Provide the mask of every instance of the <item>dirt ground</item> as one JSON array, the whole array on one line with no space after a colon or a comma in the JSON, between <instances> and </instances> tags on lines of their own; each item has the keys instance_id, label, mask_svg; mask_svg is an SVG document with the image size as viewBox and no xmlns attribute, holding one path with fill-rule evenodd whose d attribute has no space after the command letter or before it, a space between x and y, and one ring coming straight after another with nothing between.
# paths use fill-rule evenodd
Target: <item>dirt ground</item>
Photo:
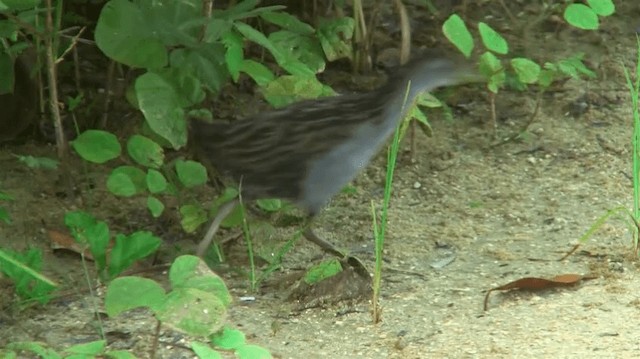
<instances>
[{"instance_id":1,"label":"dirt ground","mask_svg":"<svg viewBox=\"0 0 640 359\"><path fill-rule=\"evenodd\" d=\"M268 347L276 358L640 358L640 345L636 332L640 318L640 279L627 225L620 221L609 221L572 256L563 262L558 261L605 211L620 206L632 208L631 154L632 116L621 63L633 68L635 59L635 32L640 23L640 6L627 1L613 17L604 19L599 32L587 33L562 26L553 29L533 29L525 44L509 38L531 57L552 60L583 50L597 80L572 80L544 96L539 113L524 139L497 146L490 145L520 130L535 107L535 93L505 90L497 96L498 140L494 139L486 90L478 86L464 88L453 106L453 122L433 116L434 137L428 138L419 133L414 162L404 150L398 163L389 221L381 304L383 309L381 324L372 324L369 301L343 302L299 310L299 303L288 301L275 284L262 287L256 294L249 291L247 279L232 272L222 274L236 299L228 322L246 333L250 342ZM54 148L36 144L0 147L0 188L17 199L5 205L15 222L11 226L0 225L0 247L22 249L33 245L45 250L46 272L72 293L49 305L19 311L6 304L14 298L6 293L0 294L1 308L8 308L0 316L0 345L19 340L39 340L59 349L99 338L92 312L102 301L101 293L89 296L80 259L71 254L53 254L46 244L45 229L61 228L64 211L86 208L80 202L59 196L63 183L58 172L26 169L12 154L56 156ZM356 194L340 194L316 221L320 234L346 248L372 248L370 201L381 199L384 176L384 160L381 155L355 182ZM195 240L176 231L177 223L152 223L140 203L110 198L104 186L104 173L100 173L93 180L93 214L124 230L138 229L141 223L171 243ZM103 318L106 332L121 334L111 338L112 349L127 349L145 358L156 324L146 312L136 311L117 318ZM484 291L523 277L552 277L566 272L596 276L573 287L534 292L494 292L489 299L489 311L483 311ZM319 249L301 241L285 260L284 269L267 282L272 283L318 259ZM163 328L159 358L192 358L187 338ZM256 300L244 304L238 297L254 295ZM372 267L372 256L366 251L361 258Z\"/></svg>"}]
</instances>

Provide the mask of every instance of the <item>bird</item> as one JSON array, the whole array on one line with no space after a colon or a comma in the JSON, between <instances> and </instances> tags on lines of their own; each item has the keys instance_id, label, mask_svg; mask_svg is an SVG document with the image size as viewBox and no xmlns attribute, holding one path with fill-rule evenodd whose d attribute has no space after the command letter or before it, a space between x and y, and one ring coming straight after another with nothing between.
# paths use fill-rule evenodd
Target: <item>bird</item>
<instances>
[{"instance_id":1,"label":"bird","mask_svg":"<svg viewBox=\"0 0 640 359\"><path fill-rule=\"evenodd\" d=\"M477 81L478 76L467 61L448 56L427 54L417 57L390 74L386 83L373 91L363 93L340 95L296 102L285 107L265 112L246 118L229 122L216 121L211 123L198 120L190 120L190 135L205 160L220 173L240 184L242 201L271 198L288 200L307 213L309 219L313 219L339 191L357 176L381 149L405 116L420 92L433 90L439 87ZM203 257L221 223L238 203L237 199L222 205L197 248L196 255ZM349 258L348 263L360 267L331 243L318 236L308 225L303 236L328 253L341 258Z\"/></svg>"}]
</instances>

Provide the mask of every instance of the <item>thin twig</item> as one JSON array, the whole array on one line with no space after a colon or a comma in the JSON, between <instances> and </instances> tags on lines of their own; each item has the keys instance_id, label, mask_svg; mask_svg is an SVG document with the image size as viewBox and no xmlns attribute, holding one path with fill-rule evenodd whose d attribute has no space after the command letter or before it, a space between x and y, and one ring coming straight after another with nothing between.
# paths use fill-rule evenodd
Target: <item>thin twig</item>
<instances>
[{"instance_id":1,"label":"thin twig","mask_svg":"<svg viewBox=\"0 0 640 359\"><path fill-rule=\"evenodd\" d=\"M82 34L86 28L84 27L79 30L76 36L72 37L70 45L67 47L63 53L55 62L57 64L63 61L64 57L73 49L75 48L78 42L78 39Z\"/></svg>"},{"instance_id":2,"label":"thin twig","mask_svg":"<svg viewBox=\"0 0 640 359\"><path fill-rule=\"evenodd\" d=\"M51 114L54 124L57 149L59 158L62 159L66 156L67 151L64 131L60 111L58 105L57 78L56 69L56 64L54 58L55 50L53 47L53 36L55 36L55 32L53 26L53 22L52 13L53 9L51 0L47 0L46 3L47 9L45 17L45 27L49 35L44 38L45 45L47 80L48 78L49 98L49 102Z\"/></svg>"}]
</instances>

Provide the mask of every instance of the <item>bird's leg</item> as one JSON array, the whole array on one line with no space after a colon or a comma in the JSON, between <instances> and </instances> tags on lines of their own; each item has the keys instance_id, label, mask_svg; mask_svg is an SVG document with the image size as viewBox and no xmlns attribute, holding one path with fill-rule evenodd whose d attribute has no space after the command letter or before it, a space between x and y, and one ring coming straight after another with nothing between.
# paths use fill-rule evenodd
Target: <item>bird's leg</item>
<instances>
[{"instance_id":1,"label":"bird's leg","mask_svg":"<svg viewBox=\"0 0 640 359\"><path fill-rule=\"evenodd\" d=\"M350 266L361 276L365 278L370 278L370 275L366 267L358 258L353 256L347 255L336 248L333 244L326 240L317 236L308 224L307 227L303 234L306 239L313 243L317 245L324 251L327 253L337 257L342 261L347 263Z\"/></svg>"},{"instance_id":2,"label":"bird's leg","mask_svg":"<svg viewBox=\"0 0 640 359\"><path fill-rule=\"evenodd\" d=\"M309 227L307 227L303 234L306 239L320 247L324 251L327 253L337 257L342 258L346 257L346 254L338 250L333 244L326 240L317 236L313 230Z\"/></svg>"},{"instance_id":3,"label":"bird's leg","mask_svg":"<svg viewBox=\"0 0 640 359\"><path fill-rule=\"evenodd\" d=\"M203 258L206 251L210 245L223 220L225 219L236 206L239 202L238 199L233 199L220 207L208 230L204 237L200 242L197 248L196 252L197 256Z\"/></svg>"}]
</instances>

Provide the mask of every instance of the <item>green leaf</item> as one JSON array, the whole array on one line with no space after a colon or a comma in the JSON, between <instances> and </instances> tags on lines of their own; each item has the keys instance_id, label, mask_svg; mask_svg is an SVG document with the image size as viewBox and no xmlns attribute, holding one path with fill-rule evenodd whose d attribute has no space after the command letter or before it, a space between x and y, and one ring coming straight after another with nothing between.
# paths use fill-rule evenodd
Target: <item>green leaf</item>
<instances>
[{"instance_id":1,"label":"green leaf","mask_svg":"<svg viewBox=\"0 0 640 359\"><path fill-rule=\"evenodd\" d=\"M154 28L148 22L149 17L140 8L136 3L125 0L112 0L103 6L95 31L95 38L97 46L108 56L117 61L132 67L159 69L167 65L168 59L167 51Z\"/></svg>"},{"instance_id":2,"label":"green leaf","mask_svg":"<svg viewBox=\"0 0 640 359\"><path fill-rule=\"evenodd\" d=\"M218 352L207 345L196 341L191 341L191 347L194 352L198 358L203 359L222 359L222 355Z\"/></svg>"},{"instance_id":3,"label":"green leaf","mask_svg":"<svg viewBox=\"0 0 640 359\"><path fill-rule=\"evenodd\" d=\"M125 311L136 308L145 307L149 308L155 311L164 302L165 292L163 288L156 282L150 279L134 276L115 278L108 286L104 302L105 310L110 317L114 317Z\"/></svg>"},{"instance_id":4,"label":"green leaf","mask_svg":"<svg viewBox=\"0 0 640 359\"><path fill-rule=\"evenodd\" d=\"M235 350L235 354L238 359L270 359L273 357L268 350L259 346L255 345L245 345Z\"/></svg>"},{"instance_id":5,"label":"green leaf","mask_svg":"<svg viewBox=\"0 0 640 359\"><path fill-rule=\"evenodd\" d=\"M170 142L175 150L185 145L187 141L187 127L183 109L180 104L180 99L173 86L165 79L161 76L157 74L149 72L137 78L135 84L135 89L140 109L143 113L148 124L154 132Z\"/></svg>"},{"instance_id":6,"label":"green leaf","mask_svg":"<svg viewBox=\"0 0 640 359\"><path fill-rule=\"evenodd\" d=\"M139 168L131 166L120 166L112 171L107 180L107 187L109 191L118 196L129 197L142 192L146 189L146 174Z\"/></svg>"},{"instance_id":7,"label":"green leaf","mask_svg":"<svg viewBox=\"0 0 640 359\"><path fill-rule=\"evenodd\" d=\"M265 12L260 14L260 18L266 21L279 26L284 29L300 34L305 35L313 35L315 32L314 28L310 25L301 21L296 17L288 13L284 12Z\"/></svg>"},{"instance_id":8,"label":"green leaf","mask_svg":"<svg viewBox=\"0 0 640 359\"><path fill-rule=\"evenodd\" d=\"M147 187L151 193L161 193L167 189L167 181L165 177L158 171L154 169L148 169L146 176L146 183Z\"/></svg>"},{"instance_id":9,"label":"green leaf","mask_svg":"<svg viewBox=\"0 0 640 359\"><path fill-rule=\"evenodd\" d=\"M2 0L0 3L0 9L4 8L7 10L18 11L32 9L37 6L41 4L41 0Z\"/></svg>"},{"instance_id":10,"label":"green leaf","mask_svg":"<svg viewBox=\"0 0 640 359\"><path fill-rule=\"evenodd\" d=\"M129 267L136 261L145 257L155 252L161 243L161 239L155 236L151 232L145 231L139 231L127 236L122 234L118 234L115 239L115 244L111 252L111 257L108 270L110 278L113 278Z\"/></svg>"},{"instance_id":11,"label":"green leaf","mask_svg":"<svg viewBox=\"0 0 640 359\"><path fill-rule=\"evenodd\" d=\"M341 272L342 270L342 266L338 260L334 258L334 259L327 260L320 263L311 267L306 273L304 277L305 283L310 284L314 284L333 276Z\"/></svg>"},{"instance_id":12,"label":"green leaf","mask_svg":"<svg viewBox=\"0 0 640 359\"><path fill-rule=\"evenodd\" d=\"M17 155L18 160L31 168L37 169L40 168L52 170L57 169L59 161L47 157L43 157L25 156Z\"/></svg>"},{"instance_id":13,"label":"green leaf","mask_svg":"<svg viewBox=\"0 0 640 359\"><path fill-rule=\"evenodd\" d=\"M323 71L326 65L323 50L317 37L308 36L285 30L270 33L268 39L283 53L285 57L296 59L303 63L307 66L315 73Z\"/></svg>"},{"instance_id":14,"label":"green leaf","mask_svg":"<svg viewBox=\"0 0 640 359\"><path fill-rule=\"evenodd\" d=\"M175 166L177 174L180 181L185 187L190 188L202 185L206 183L208 177L206 168L200 163L195 161L188 160L186 161L182 160L177 160Z\"/></svg>"},{"instance_id":15,"label":"green leaf","mask_svg":"<svg viewBox=\"0 0 640 359\"><path fill-rule=\"evenodd\" d=\"M464 22L457 14L453 14L445 21L442 27L443 33L452 44L468 58L470 56L474 46L474 42L470 32L469 31Z\"/></svg>"},{"instance_id":16,"label":"green leaf","mask_svg":"<svg viewBox=\"0 0 640 359\"><path fill-rule=\"evenodd\" d=\"M183 71L187 71L211 91L218 92L228 80L230 76L225 59L226 50L223 44L218 43L212 44L202 44L193 48L183 49L177 49L172 52L170 58L171 67L175 68L179 68Z\"/></svg>"},{"instance_id":17,"label":"green leaf","mask_svg":"<svg viewBox=\"0 0 640 359\"><path fill-rule=\"evenodd\" d=\"M12 342L7 344L6 348L18 351L22 351L34 353L41 358L52 359L61 359L62 357L53 349L45 347L43 344L36 342Z\"/></svg>"},{"instance_id":18,"label":"green leaf","mask_svg":"<svg viewBox=\"0 0 640 359\"><path fill-rule=\"evenodd\" d=\"M541 68L538 64L527 58L514 58L511 60L511 64L515 71L517 75L520 82L527 84L532 84L537 82L540 74Z\"/></svg>"},{"instance_id":19,"label":"green leaf","mask_svg":"<svg viewBox=\"0 0 640 359\"><path fill-rule=\"evenodd\" d=\"M243 49L243 40L241 36L235 32L230 31L223 35L222 40L226 47L225 58L228 70L234 82L238 82L240 71L244 58Z\"/></svg>"},{"instance_id":20,"label":"green leaf","mask_svg":"<svg viewBox=\"0 0 640 359\"><path fill-rule=\"evenodd\" d=\"M278 211L283 208L283 205L282 200L278 199L259 199L255 202L260 208L268 212L274 212Z\"/></svg>"},{"instance_id":21,"label":"green leaf","mask_svg":"<svg viewBox=\"0 0 640 359\"><path fill-rule=\"evenodd\" d=\"M483 42L486 48L492 51L503 55L508 53L509 49L507 41L500 34L494 30L487 24L481 21L478 25L480 35Z\"/></svg>"},{"instance_id":22,"label":"green leaf","mask_svg":"<svg viewBox=\"0 0 640 359\"><path fill-rule=\"evenodd\" d=\"M231 304L232 298L223 280L211 270L203 260L195 256L189 255L184 255L177 258L172 265L170 270L169 277L173 288L195 288L216 295L224 306L227 307Z\"/></svg>"},{"instance_id":23,"label":"green leaf","mask_svg":"<svg viewBox=\"0 0 640 359\"><path fill-rule=\"evenodd\" d=\"M4 276L8 278L14 284L16 294L23 299L34 300L42 304L47 303L51 298L49 294L57 287L57 284L40 273L43 262L42 250L31 248L21 252L0 249L0 267Z\"/></svg>"},{"instance_id":24,"label":"green leaf","mask_svg":"<svg viewBox=\"0 0 640 359\"><path fill-rule=\"evenodd\" d=\"M211 341L214 346L223 350L235 350L245 345L246 345L246 339L244 333L236 329L225 326L221 332L215 334L211 339Z\"/></svg>"},{"instance_id":25,"label":"green leaf","mask_svg":"<svg viewBox=\"0 0 640 359\"><path fill-rule=\"evenodd\" d=\"M570 24L575 27L585 30L596 30L599 26L599 22L597 14L589 7L583 4L571 4L565 9L564 16L565 20Z\"/></svg>"},{"instance_id":26,"label":"green leaf","mask_svg":"<svg viewBox=\"0 0 640 359\"><path fill-rule=\"evenodd\" d=\"M495 55L490 52L485 52L480 58L479 69L481 74L485 75L489 80L487 84L488 89L494 93L497 93L500 87L502 87L506 80L506 74L504 69L499 59Z\"/></svg>"},{"instance_id":27,"label":"green leaf","mask_svg":"<svg viewBox=\"0 0 640 359\"><path fill-rule=\"evenodd\" d=\"M91 342L75 345L68 348L64 350L65 353L76 354L80 354L90 356L95 356L103 353L106 347L106 340L99 340Z\"/></svg>"},{"instance_id":28,"label":"green leaf","mask_svg":"<svg viewBox=\"0 0 640 359\"><path fill-rule=\"evenodd\" d=\"M127 142L127 150L130 157L137 163L143 166L153 168L160 168L164 162L164 149L154 141L144 136L138 135L132 135Z\"/></svg>"},{"instance_id":29,"label":"green leaf","mask_svg":"<svg viewBox=\"0 0 640 359\"><path fill-rule=\"evenodd\" d=\"M334 91L320 82L314 77L302 77L289 75L280 77L261 88L265 99L274 107L279 108L295 102L306 99L314 99L326 95L327 92L333 92Z\"/></svg>"},{"instance_id":30,"label":"green leaf","mask_svg":"<svg viewBox=\"0 0 640 359\"><path fill-rule=\"evenodd\" d=\"M78 136L75 140L71 141L72 146L77 153L84 159L90 162L101 164L118 157L121 152L121 146L116 137L116 136L109 132L98 130L87 130Z\"/></svg>"},{"instance_id":31,"label":"green leaf","mask_svg":"<svg viewBox=\"0 0 640 359\"><path fill-rule=\"evenodd\" d=\"M338 17L330 19L321 19L320 23L317 28L317 37L328 61L334 61L343 58L351 59L353 57L352 50L352 42L355 26L355 22L353 18L349 17Z\"/></svg>"},{"instance_id":32,"label":"green leaf","mask_svg":"<svg viewBox=\"0 0 640 359\"><path fill-rule=\"evenodd\" d=\"M308 76L314 75L314 73L306 66L290 56L284 54L275 46L271 42L264 34L256 30L247 24L236 22L234 25L235 29L239 32L246 38L262 46L270 52L274 57L279 65L288 72L293 75Z\"/></svg>"},{"instance_id":33,"label":"green leaf","mask_svg":"<svg viewBox=\"0 0 640 359\"><path fill-rule=\"evenodd\" d=\"M89 248L96 262L96 265L100 273L102 274L106 268L107 252L110 239L110 232L107 223L103 221L99 221L92 225L87 226L82 236L89 245Z\"/></svg>"},{"instance_id":34,"label":"green leaf","mask_svg":"<svg viewBox=\"0 0 640 359\"><path fill-rule=\"evenodd\" d=\"M275 75L269 69L269 68L262 64L253 60L245 59L242 63L240 70L248 75L260 86L264 86L275 79Z\"/></svg>"},{"instance_id":35,"label":"green leaf","mask_svg":"<svg viewBox=\"0 0 640 359\"><path fill-rule=\"evenodd\" d=\"M587 2L596 14L600 16L608 16L612 15L615 11L615 6L612 0L587 0Z\"/></svg>"},{"instance_id":36,"label":"green leaf","mask_svg":"<svg viewBox=\"0 0 640 359\"><path fill-rule=\"evenodd\" d=\"M156 312L157 318L165 325L190 335L205 337L217 332L221 329L226 318L226 306L222 303L218 297L213 294L194 288L182 288L174 290L168 294L166 300Z\"/></svg>"},{"instance_id":37,"label":"green leaf","mask_svg":"<svg viewBox=\"0 0 640 359\"><path fill-rule=\"evenodd\" d=\"M198 206L192 205L187 204L180 207L181 221L181 225L183 229L186 233L192 233L203 223L208 221L207 214L205 210Z\"/></svg>"},{"instance_id":38,"label":"green leaf","mask_svg":"<svg viewBox=\"0 0 640 359\"><path fill-rule=\"evenodd\" d=\"M147 199L147 207L151 213L154 218L158 218L163 212L165 207L163 203L158 199L157 198L152 196L148 196Z\"/></svg>"}]
</instances>

